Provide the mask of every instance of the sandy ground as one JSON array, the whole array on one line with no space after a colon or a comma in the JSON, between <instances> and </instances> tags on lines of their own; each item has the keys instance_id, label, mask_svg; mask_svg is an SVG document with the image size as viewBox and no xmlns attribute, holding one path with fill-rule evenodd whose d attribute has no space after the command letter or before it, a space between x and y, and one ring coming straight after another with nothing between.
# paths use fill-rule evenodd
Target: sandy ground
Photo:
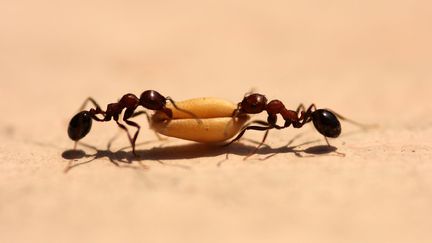
<instances>
[{"instance_id":1,"label":"sandy ground","mask_svg":"<svg viewBox=\"0 0 432 243\"><path fill-rule=\"evenodd\" d=\"M180 1L161 3L154 1L21 1L3 0L0 4L0 153L0 242L122 242L134 240L155 242L432 242L432 101L432 47L430 1L296 1ZM176 139L159 141L149 129L144 118L137 118L144 128L139 140L138 152L142 157L129 164L121 162L132 158L126 137L121 132L108 151L107 142L119 133L114 123L96 124L80 146L82 153L71 153L72 143L66 135L67 123L86 97L92 96L105 106L129 91L138 95L144 90L154 89L177 100L206 96L218 97L237 102L253 87L271 99L280 99L293 110L300 102L331 108L360 122L380 124L378 129L365 131L343 122L343 136L330 141L336 150L327 150L323 139L309 126L300 130L290 129L271 132L265 147L247 161L242 160L261 138L262 132L249 132L240 143L226 149L206 146ZM64 173L68 164L79 165Z\"/></svg>"}]
</instances>

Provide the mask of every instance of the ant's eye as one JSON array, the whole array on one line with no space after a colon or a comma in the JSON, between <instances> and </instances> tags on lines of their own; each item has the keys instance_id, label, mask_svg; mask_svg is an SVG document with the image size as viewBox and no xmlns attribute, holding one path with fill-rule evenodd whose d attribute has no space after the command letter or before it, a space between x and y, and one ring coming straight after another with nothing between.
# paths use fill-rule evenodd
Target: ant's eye
<instances>
[{"instance_id":1,"label":"ant's eye","mask_svg":"<svg viewBox=\"0 0 432 243\"><path fill-rule=\"evenodd\" d=\"M244 111L245 112L249 114L256 114L261 112L264 110L267 103L267 100L265 96L260 94L252 94L246 97L245 97L241 103L241 107Z\"/></svg>"},{"instance_id":2,"label":"ant's eye","mask_svg":"<svg viewBox=\"0 0 432 243\"><path fill-rule=\"evenodd\" d=\"M88 111L82 111L77 114L70 120L68 130L68 134L71 139L75 141L77 141L81 139L86 136L89 132L91 128L92 124L92 119Z\"/></svg>"},{"instance_id":3,"label":"ant's eye","mask_svg":"<svg viewBox=\"0 0 432 243\"><path fill-rule=\"evenodd\" d=\"M143 92L140 97L140 105L141 105L148 109L153 110L162 110L163 108L166 104L166 98L159 93L159 92L152 90L148 90L144 92Z\"/></svg>"},{"instance_id":4,"label":"ant's eye","mask_svg":"<svg viewBox=\"0 0 432 243\"><path fill-rule=\"evenodd\" d=\"M326 137L328 137L335 138L339 136L341 132L341 125L337 117L331 112L327 110L323 109L318 109L312 113L312 117L313 123L315 127L320 133Z\"/></svg>"}]
</instances>

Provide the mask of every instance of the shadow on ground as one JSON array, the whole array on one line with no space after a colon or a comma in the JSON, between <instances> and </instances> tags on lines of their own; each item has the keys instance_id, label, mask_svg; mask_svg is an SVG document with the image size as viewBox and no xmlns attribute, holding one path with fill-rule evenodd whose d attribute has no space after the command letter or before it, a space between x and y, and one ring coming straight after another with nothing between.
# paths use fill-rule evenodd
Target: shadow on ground
<instances>
[{"instance_id":1,"label":"shadow on ground","mask_svg":"<svg viewBox=\"0 0 432 243\"><path fill-rule=\"evenodd\" d=\"M298 157L312 157L327 154L332 154L340 156L344 156L344 154L337 152L337 147L326 145L318 145L309 147L305 149L300 149L299 147L318 142L319 140L310 141L293 146L290 146L294 139L287 144L281 147L275 148L265 145L256 150L257 145L248 145L241 143L234 143L229 146L213 145L194 143L182 145L154 147L148 150L136 150L137 157L131 151L126 151L129 147L122 148L116 151L111 151L109 147L105 150L101 150L93 146L82 143L79 144L96 152L88 155L84 150L66 150L61 154L64 159L69 160L69 164L65 170L67 172L74 168L91 162L101 158L107 158L115 165L121 167L127 167L137 169L148 169L141 161L154 161L164 165L180 167L188 170L189 166L182 165L166 164L162 161L173 160L179 160L199 158L214 157L226 155L225 159L217 164L220 166L224 162L228 160L228 155L231 154L242 156L246 159L253 155L267 155L259 160L265 160L278 154L283 153L292 153ZM88 158L86 161L77 161ZM257 141L249 141L257 144ZM136 163L138 166L132 166Z\"/></svg>"}]
</instances>

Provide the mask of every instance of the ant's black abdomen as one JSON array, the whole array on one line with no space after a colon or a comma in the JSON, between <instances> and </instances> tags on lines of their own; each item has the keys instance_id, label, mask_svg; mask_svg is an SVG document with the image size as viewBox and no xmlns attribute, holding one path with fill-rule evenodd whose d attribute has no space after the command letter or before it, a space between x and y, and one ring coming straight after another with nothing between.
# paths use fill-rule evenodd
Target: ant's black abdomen
<instances>
[{"instance_id":1,"label":"ant's black abdomen","mask_svg":"<svg viewBox=\"0 0 432 243\"><path fill-rule=\"evenodd\" d=\"M68 130L68 134L71 139L75 141L77 141L81 139L86 136L89 132L91 128L92 124L92 119L90 113L87 111L83 111L78 113L70 120Z\"/></svg>"},{"instance_id":2,"label":"ant's black abdomen","mask_svg":"<svg viewBox=\"0 0 432 243\"><path fill-rule=\"evenodd\" d=\"M318 109L312 113L312 120L315 127L320 133L326 137L328 137L335 138L339 136L341 132L341 125L336 115L329 111L324 109Z\"/></svg>"}]
</instances>

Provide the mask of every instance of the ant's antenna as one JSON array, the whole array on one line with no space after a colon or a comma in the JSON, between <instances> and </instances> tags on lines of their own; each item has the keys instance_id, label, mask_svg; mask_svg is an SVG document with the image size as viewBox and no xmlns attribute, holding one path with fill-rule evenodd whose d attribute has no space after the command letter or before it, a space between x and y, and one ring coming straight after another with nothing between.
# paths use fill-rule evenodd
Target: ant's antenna
<instances>
[{"instance_id":1,"label":"ant's antenna","mask_svg":"<svg viewBox=\"0 0 432 243\"><path fill-rule=\"evenodd\" d=\"M166 100L170 101L175 108L180 111L187 114L191 115L193 117L197 120L198 124L202 124L202 122L200 118L195 114L194 113L184 109L178 107L173 99L169 97L166 97Z\"/></svg>"},{"instance_id":2,"label":"ant's antenna","mask_svg":"<svg viewBox=\"0 0 432 243\"><path fill-rule=\"evenodd\" d=\"M347 118L346 117L339 114L339 113L332 111L334 110L326 109L330 111L340 119L346 122L350 123L359 127L366 130L369 129L377 128L380 126L377 124L368 124L360 123L351 119Z\"/></svg>"}]
</instances>

